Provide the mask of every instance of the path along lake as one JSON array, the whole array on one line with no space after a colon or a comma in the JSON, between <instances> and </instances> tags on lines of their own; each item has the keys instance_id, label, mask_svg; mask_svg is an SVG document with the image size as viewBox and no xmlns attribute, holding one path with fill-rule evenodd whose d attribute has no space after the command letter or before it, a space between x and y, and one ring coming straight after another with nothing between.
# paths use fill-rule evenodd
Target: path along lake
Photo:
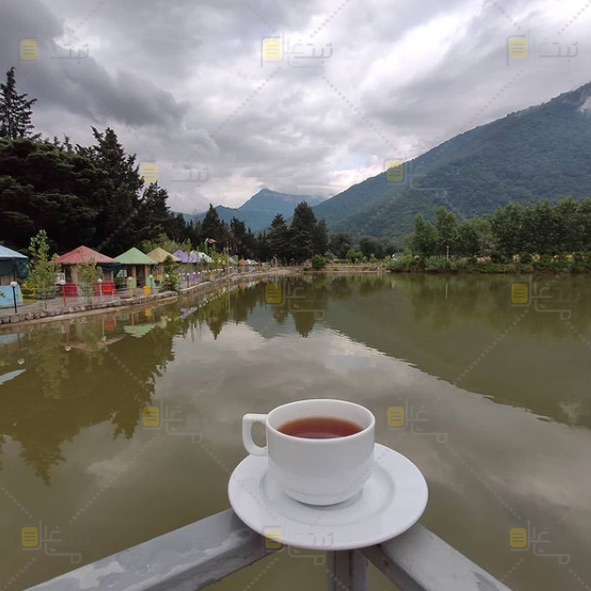
<instances>
[{"instance_id":1,"label":"path along lake","mask_svg":"<svg viewBox=\"0 0 591 591\"><path fill-rule=\"evenodd\" d=\"M196 294L172 304L28 326L0 333L0 590L16 591L230 507L226 490L230 472L246 454L241 443L241 416L248 412L263 413L282 403L308 397L334 397L359 402L373 411L377 420L377 441L406 455L422 470L429 484L430 501L420 522L515 590L585 589L591 582L591 281L588 276L544 277L381 275L277 278L282 287L281 304L265 302L265 282L239 284L205 303ZM285 549L215 585L212 589L296 590L324 588L326 575L320 554ZM23 549L20 528L40 525L58 543ZM526 529L527 547L512 547L511 529ZM511 283L528 283L527 298L511 299ZM379 573L371 571L371 589L393 589ZM159 422L142 419L143 407L157 407Z\"/></svg>"}]
</instances>

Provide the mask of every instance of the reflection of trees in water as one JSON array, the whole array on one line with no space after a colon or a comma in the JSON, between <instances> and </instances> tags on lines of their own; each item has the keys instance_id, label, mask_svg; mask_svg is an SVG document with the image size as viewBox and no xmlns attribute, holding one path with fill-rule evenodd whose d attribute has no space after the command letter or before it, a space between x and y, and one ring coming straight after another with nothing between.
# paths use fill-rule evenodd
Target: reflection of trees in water
<instances>
[{"instance_id":1,"label":"reflection of trees in water","mask_svg":"<svg viewBox=\"0 0 591 591\"><path fill-rule=\"evenodd\" d=\"M100 319L89 317L84 323L76 322L58 326L54 324L34 327L14 346L5 347L7 355L7 370L26 369L25 373L2 385L2 411L0 415L0 434L9 436L22 445L22 457L45 483L49 485L51 467L62 461L61 446L87 427L106 421L114 424L113 437L132 437L138 424L142 407L151 402L157 377L163 373L167 363L172 359L172 341L176 328L173 322L164 327L157 327L140 339L124 335L121 323L115 329L116 338L104 336L104 326ZM26 361L21 367L18 363L20 357Z\"/></svg>"},{"instance_id":2,"label":"reflection of trees in water","mask_svg":"<svg viewBox=\"0 0 591 591\"><path fill-rule=\"evenodd\" d=\"M418 274L414 275L395 275L396 288L408 294L415 321L430 323L435 330L444 329L461 320L475 320L485 322L500 332L505 331L527 308L528 312L512 330L518 333L564 339L572 339L574 335L566 322L561 320L559 312L542 312L536 310L533 301L528 307L512 306L510 298L511 283L528 282L529 277L521 277L481 275L433 276ZM569 309L572 313L571 322L583 333L591 326L591 308L588 304L589 288L588 278L570 276L538 276L533 278L539 290L545 286L549 288L548 294L580 294L580 301L569 304L549 304L547 309Z\"/></svg>"},{"instance_id":3,"label":"reflection of trees in water","mask_svg":"<svg viewBox=\"0 0 591 591\"><path fill-rule=\"evenodd\" d=\"M1 384L0 451L7 435L21 444L23 458L45 482L49 484L51 468L62 461L61 446L86 428L107 421L113 425L113 436L131 438L137 429L142 407L151 403L157 381L173 358L172 343L176 336L185 336L196 327L207 326L216 338L225 324L246 322L256 309L265 309L270 321L282 325L291 315L297 332L303 337L310 335L317 322L323 322L331 300L343 301L357 296L354 309L343 307L343 313L332 318L330 323L345 334L380 350L398 356L400 351L392 351L392 340L387 338L388 326L385 322L377 333L372 325L376 314L387 313L389 297L376 300L377 306L364 307L374 315L366 316L358 307L364 300L371 304L373 296L393 289L403 314L406 300L416 322L424 324L427 332L444 329L461 319L474 320L475 328L487 322L501 334L521 312L509 302L511 278L486 276L364 275L349 276L327 275L308 275L267 281L280 284L285 297L277 305L265 303L265 281L228 290L199 307L200 296L156 308L149 318L142 312L121 312L62 323L30 327L13 343L2 345L1 374L26 369L25 373ZM537 312L530 306L530 313L511 331L567 339L585 347L557 315ZM561 411L555 399L541 400L539 393L535 402L528 399L527 407L564 421L567 413L578 416L571 423L586 424L590 421L588 403L574 399ZM562 287L581 290L581 300L573 305L572 323L583 333L587 334L591 319L591 308L587 302L589 278L559 277ZM138 339L126 333L125 328L146 328L137 332ZM408 334L408 340L419 342L425 336ZM401 329L393 314L392 331ZM362 324L367 330L360 338L356 332ZM511 401L522 405L524 397ZM543 277L540 285L553 279ZM357 324L349 322L352 313Z\"/></svg>"},{"instance_id":4,"label":"reflection of trees in water","mask_svg":"<svg viewBox=\"0 0 591 591\"><path fill-rule=\"evenodd\" d=\"M235 323L246 322L254 309L258 306L266 307L270 312L275 322L282 326L289 316L293 316L295 328L302 337L308 336L317 322L323 318L327 306L329 289L325 278L317 276L289 278L281 277L267 282L281 284L282 300L279 304L269 304L265 302L265 281L249 286L241 286L231 291L225 291L204 305L200 306L193 314L187 316L185 330L196 325L206 324L216 339L225 324L231 322ZM194 303L198 305L200 298Z\"/></svg>"}]
</instances>

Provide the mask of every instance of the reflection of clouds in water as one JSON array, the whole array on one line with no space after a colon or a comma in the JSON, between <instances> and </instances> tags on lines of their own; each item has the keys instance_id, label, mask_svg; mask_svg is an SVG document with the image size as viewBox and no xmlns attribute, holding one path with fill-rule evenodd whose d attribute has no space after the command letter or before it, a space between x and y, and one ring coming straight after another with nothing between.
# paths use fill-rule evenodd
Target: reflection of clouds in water
<instances>
[{"instance_id":1,"label":"reflection of clouds in water","mask_svg":"<svg viewBox=\"0 0 591 591\"><path fill-rule=\"evenodd\" d=\"M588 502L582 492L591 486L565 488L564 483L572 480L572 474L583 473L588 465L588 451L591 447L591 435L584 430L572 431L555 422L541 422L536 415L521 409L497 404L482 395L468 392L398 360L386 356L337 332L328 329L316 330L303 341L299 335L280 336L266 340L246 325L224 327L225 337L214 341L207 335L207 348L189 354L181 346L175 362L194 363L196 357L212 371L218 370L224 373L223 387L202 400L213 423L207 429L212 445L228 446L228 428L239 431L241 416L247 412L267 412L276 406L292 400L316 396L346 398L367 405L376 415L378 423L378 440L408 455L424 472L429 481L454 495L471 497L469 513L490 512L502 521L510 515L494 495L493 490L511 506L529 509L518 511L537 521L543 513L548 518L560 519L562 507L571 506L578 512L585 512ZM405 402L413 405L416 411L424 409L427 422L419 428L424 434L385 428L385 414L388 406ZM447 448L427 433L448 433L451 445L490 488L481 483ZM247 397L242 394L245 382L249 384ZM583 524L577 524L577 531L582 534ZM238 432L234 444L241 446Z\"/></svg>"},{"instance_id":2,"label":"reflection of clouds in water","mask_svg":"<svg viewBox=\"0 0 591 591\"><path fill-rule=\"evenodd\" d=\"M582 404L581 401L560 401L558 404L560 408L564 413L569 420L570 423L576 423L580 421L578 420L588 415Z\"/></svg>"}]
</instances>

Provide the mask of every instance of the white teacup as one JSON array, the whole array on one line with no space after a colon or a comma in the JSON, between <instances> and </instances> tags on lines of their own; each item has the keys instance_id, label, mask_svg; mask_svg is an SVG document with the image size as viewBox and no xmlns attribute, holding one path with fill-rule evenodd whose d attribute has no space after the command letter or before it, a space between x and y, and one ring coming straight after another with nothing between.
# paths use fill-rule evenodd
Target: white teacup
<instances>
[{"instance_id":1,"label":"white teacup","mask_svg":"<svg viewBox=\"0 0 591 591\"><path fill-rule=\"evenodd\" d=\"M243 444L250 454L259 456L268 455L268 467L270 476L276 480L284 492L296 500L313 505L331 505L351 498L360 491L373 471L375 435L375 416L363 406L351 402L333 399L308 399L285 404L274 409L268 414L246 414L243 418ZM358 425L362 431L347 436L319 439L308 438L284 434L278 430L288 422L311 417L320 417L346 420ZM257 422L263 423L266 428L267 445L263 448L252 441L252 425Z\"/></svg>"}]
</instances>

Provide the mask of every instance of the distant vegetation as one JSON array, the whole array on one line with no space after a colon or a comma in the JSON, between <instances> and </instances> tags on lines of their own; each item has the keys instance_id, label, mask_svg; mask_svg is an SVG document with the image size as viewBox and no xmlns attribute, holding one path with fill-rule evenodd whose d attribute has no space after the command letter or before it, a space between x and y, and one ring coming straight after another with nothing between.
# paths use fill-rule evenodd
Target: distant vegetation
<instances>
[{"instance_id":1,"label":"distant vegetation","mask_svg":"<svg viewBox=\"0 0 591 591\"><path fill-rule=\"evenodd\" d=\"M167 189L143 180L134 155L127 154L113 129L92 130L96 142L90 146L72 145L68 139L38 140L31 123L31 109L36 100L17 93L13 69L0 87L0 209L2 213L1 240L6 246L26 251L32 238L44 231L43 246L47 252L63 252L84 244L114 257L134 245L148 251L158 245L170 251L180 248L225 251L235 256L289 264L310 261L314 269L321 269L330 261L366 262L389 261L393 253L399 253L389 266L394 270L469 270L475 267L512 264L580 269L591 267L591 201L568 197L556 203L555 195L570 188L576 198L591 185L591 122L579 107L589 94L591 84L547 103L463 134L425 154L401 170L415 183L415 187L394 187L384 172L313 208L305 201L298 204L291 215L277 213L267 231L255 232L236 216L226 223L212 205L201 220L189 222L169 210ZM285 209L295 196L262 190L245 205L245 210L259 211L261 204L275 203ZM434 207L438 199L425 189L437 186L454 187L453 207L444 198L444 207ZM329 231L326 221L318 215L323 212L340 220L336 225L347 227L355 219L354 231ZM405 227L412 212L411 233L397 239L390 237ZM511 203L499 208L494 205L514 195L530 204ZM391 196L378 204L378 195L389 189ZM462 215L455 209L462 203Z\"/></svg>"},{"instance_id":2,"label":"distant vegetation","mask_svg":"<svg viewBox=\"0 0 591 591\"><path fill-rule=\"evenodd\" d=\"M399 174L389 175L385 172L353 186L314 208L316 215L325 218L331 231L349 232L355 238L365 235L401 237L412 230L415 214L420 213L427 219L435 223L435 209L441 206L454 211L459 219L467 219L488 213L513 201L524 205L544 199L553 204L567 195L579 199L591 196L591 114L585 105L591 96L591 83L563 94L546 103L520 111L457 136L409 162L405 162ZM396 158L397 154L386 154L383 159Z\"/></svg>"},{"instance_id":3,"label":"distant vegetation","mask_svg":"<svg viewBox=\"0 0 591 591\"><path fill-rule=\"evenodd\" d=\"M554 269L587 271L591 269L591 200L576 201L571 198L565 198L553 206L544 201L526 207L516 204L510 204L489 215L459 222L453 212L439 207L436 212L436 224L426 221L421 214L416 215L414 232L407 237L408 250L396 256L389 266L391 270L414 270L437 271L454 270L505 271L507 264L514 265L516 270Z\"/></svg>"}]
</instances>

